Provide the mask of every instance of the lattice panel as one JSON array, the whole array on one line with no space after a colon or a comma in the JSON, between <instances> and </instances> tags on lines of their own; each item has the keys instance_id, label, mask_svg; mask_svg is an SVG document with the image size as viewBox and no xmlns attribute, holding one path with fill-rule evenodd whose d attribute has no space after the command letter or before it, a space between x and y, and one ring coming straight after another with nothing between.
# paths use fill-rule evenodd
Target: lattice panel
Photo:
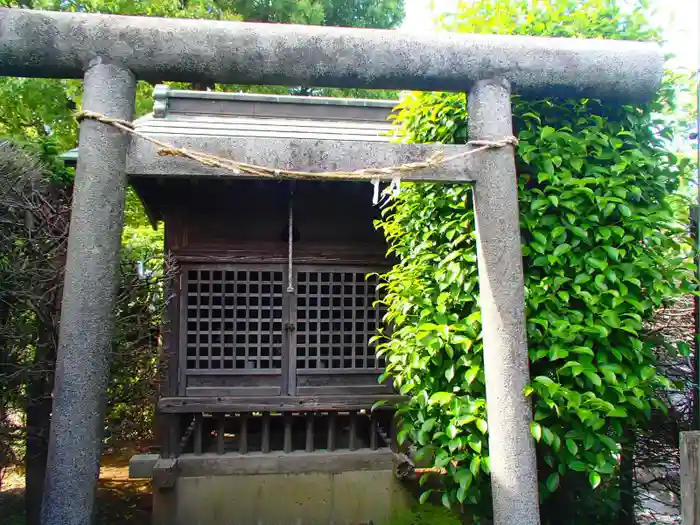
<instances>
[{"instance_id":1,"label":"lattice panel","mask_svg":"<svg viewBox=\"0 0 700 525\"><path fill-rule=\"evenodd\" d=\"M186 320L187 327L186 334L187 370L247 370L256 369L281 370L284 339L283 313L284 285L283 272L244 268L226 270L206 269L191 269L187 271Z\"/></svg>"},{"instance_id":2,"label":"lattice panel","mask_svg":"<svg viewBox=\"0 0 700 525\"><path fill-rule=\"evenodd\" d=\"M368 342L377 332L380 313L375 305L377 282L375 277L366 278L367 272L323 271L298 271L297 277L296 367L299 371L315 369L343 370L354 369L374 371L385 366L383 358L377 358L373 346Z\"/></svg>"}]
</instances>

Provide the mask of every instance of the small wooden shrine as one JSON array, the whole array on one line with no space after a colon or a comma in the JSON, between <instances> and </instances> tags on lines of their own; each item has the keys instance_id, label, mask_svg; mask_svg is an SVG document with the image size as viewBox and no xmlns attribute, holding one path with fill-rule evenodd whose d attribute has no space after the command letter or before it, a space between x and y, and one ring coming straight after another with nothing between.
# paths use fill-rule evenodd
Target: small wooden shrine
<instances>
[{"instance_id":1,"label":"small wooden shrine","mask_svg":"<svg viewBox=\"0 0 700 525\"><path fill-rule=\"evenodd\" d=\"M179 273L171 289L164 330L165 374L158 404L159 455L137 456L132 462L132 475L153 477L155 491L173 490L180 477L207 475L212 470L232 474L271 474L319 471L390 470L396 466L392 450L393 415L389 405L372 412L375 402L397 400L390 384L377 381L385 366L370 340L377 333L383 316L377 301L378 275L390 268L383 236L372 225L379 213L373 184L335 181L293 181L189 176L188 171L160 173L158 155L141 160L132 143L126 170L154 225L164 223L166 248ZM135 130L166 142L177 137L297 138L342 141L389 142L389 116L396 102L390 101L179 91L156 87L154 113L135 121Z\"/></svg>"}]
</instances>

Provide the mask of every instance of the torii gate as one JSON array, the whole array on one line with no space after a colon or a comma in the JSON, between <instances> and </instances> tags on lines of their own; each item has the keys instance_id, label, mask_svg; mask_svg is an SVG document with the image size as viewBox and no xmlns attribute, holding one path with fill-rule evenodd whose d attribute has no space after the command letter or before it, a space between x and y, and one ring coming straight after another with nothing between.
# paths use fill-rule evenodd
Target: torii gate
<instances>
[{"instance_id":1,"label":"torii gate","mask_svg":"<svg viewBox=\"0 0 700 525\"><path fill-rule=\"evenodd\" d=\"M539 97L558 95L615 99L623 103L648 100L659 86L663 71L663 56L657 44L618 41L454 34L409 34L395 31L116 16L0 9L0 74L29 77L84 78L83 109L121 119L132 120L137 79L156 81L208 80L212 82L468 92L469 138L496 141L512 135L511 93ZM129 138L111 126L88 119L81 124L60 333L43 520L44 525L90 524L99 466L106 387L126 182L125 162ZM474 184L488 420L495 525L539 525L535 447L530 433L531 407L522 392L529 380L524 311L523 275L514 151L510 146L473 154L443 168L405 175L406 180L447 180ZM360 161L365 167L383 166L385 159L415 161L424 159L426 146L385 144L367 159L333 153L326 162L330 144L310 139L303 149L289 149L277 158L289 160L290 168L312 171L357 169ZM269 153L250 151L246 163L270 157ZM439 147L443 150L464 151L465 146ZM316 162L310 163L308 152L314 150Z\"/></svg>"}]
</instances>

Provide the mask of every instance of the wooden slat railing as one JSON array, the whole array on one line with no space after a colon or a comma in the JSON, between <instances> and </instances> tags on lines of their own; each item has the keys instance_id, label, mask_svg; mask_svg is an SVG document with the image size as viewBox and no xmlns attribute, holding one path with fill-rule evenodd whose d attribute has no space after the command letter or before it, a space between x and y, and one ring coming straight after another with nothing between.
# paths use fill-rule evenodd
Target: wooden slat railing
<instances>
[{"instance_id":1,"label":"wooden slat railing","mask_svg":"<svg viewBox=\"0 0 700 525\"><path fill-rule=\"evenodd\" d=\"M385 408L375 410L311 411L214 413L199 412L171 414L170 423L180 428L184 420L189 422L179 440L174 457L189 453L197 455L236 453L240 454L281 452L287 454L299 451L310 453L321 450L334 451L343 450L354 451L362 449L376 450L396 447L391 442L396 433L391 430L384 431L393 427L393 410Z\"/></svg>"}]
</instances>

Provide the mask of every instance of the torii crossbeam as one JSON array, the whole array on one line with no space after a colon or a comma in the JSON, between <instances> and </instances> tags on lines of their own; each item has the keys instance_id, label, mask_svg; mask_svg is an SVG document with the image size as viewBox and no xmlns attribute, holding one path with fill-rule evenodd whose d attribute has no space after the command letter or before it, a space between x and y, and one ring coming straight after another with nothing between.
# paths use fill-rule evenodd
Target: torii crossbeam
<instances>
[{"instance_id":1,"label":"torii crossbeam","mask_svg":"<svg viewBox=\"0 0 700 525\"><path fill-rule=\"evenodd\" d=\"M456 34L409 34L395 31L116 16L0 9L0 74L32 77L85 78L83 109L127 121L133 117L136 81L206 80L211 82L452 91L468 91L469 138L496 141L512 134L511 92L533 97L560 95L613 99L626 103L648 100L662 81L663 57L656 43ZM124 173L129 137L103 123L86 119L80 127L80 155L76 175L62 311L50 445L42 522L46 525L89 525L92 515L99 460L117 272L126 181ZM532 408L522 392L529 380L524 311L523 275L514 152L511 146L480 153L466 163L451 166L451 180L474 183L490 448L495 525L539 525L535 448L529 429ZM401 157L405 162L422 160L425 147L401 145ZM289 151L283 156L293 167L306 162ZM321 151L330 145L317 141L314 147ZM366 157L368 167L383 160ZM344 169L341 156L336 169ZM355 168L357 158L347 160Z\"/></svg>"}]
</instances>

